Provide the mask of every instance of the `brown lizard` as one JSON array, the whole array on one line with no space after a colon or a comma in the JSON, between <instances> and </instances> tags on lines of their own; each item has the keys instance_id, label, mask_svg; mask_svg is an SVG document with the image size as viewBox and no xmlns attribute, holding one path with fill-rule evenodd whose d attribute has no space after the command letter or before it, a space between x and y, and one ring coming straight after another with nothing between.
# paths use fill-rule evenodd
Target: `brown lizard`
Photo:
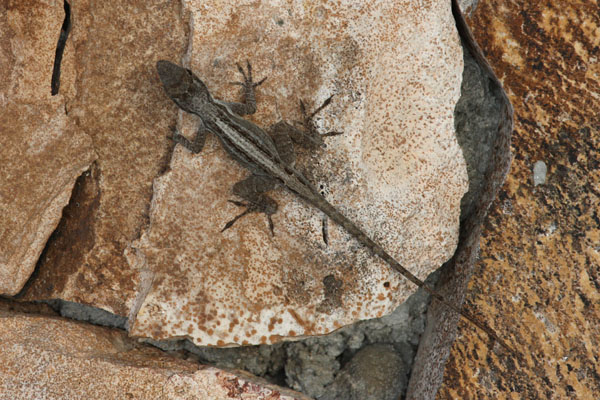
<instances>
[{"instance_id":1,"label":"brown lizard","mask_svg":"<svg viewBox=\"0 0 600 400\"><path fill-rule=\"evenodd\" d=\"M312 120L315 115L330 103L331 97L313 112L308 115L301 102L304 119L305 133L284 121L271 126L270 133L239 116L254 113L256 109L254 88L262 83L264 79L256 83L252 79L252 72L249 62L247 68L247 74L239 65L237 66L245 81L239 83L244 89L245 103L231 103L214 99L203 82L189 70L167 61L158 61L157 66L158 73L167 94L184 111L197 115L201 120L201 125L192 142L176 132L172 139L194 153L200 152L204 144L207 131L215 134L229 154L252 174L249 177L235 184L232 192L248 203L234 202L235 204L248 206L245 211L226 224L224 230L230 227L241 217L251 212L261 212L267 216L271 232L273 228L271 217L277 210L277 204L264 193L279 185L320 210L342 227L358 241L413 283L427 291L431 296L479 328L505 348L518 357L517 353L510 347L490 328L471 315L448 302L438 293L406 269L385 250L352 221L343 215L337 208L327 201L305 176L293 167L293 151L291 151L289 138L299 138L304 137L314 144L322 144L322 137L340 134L335 132L319 135Z\"/></svg>"}]
</instances>

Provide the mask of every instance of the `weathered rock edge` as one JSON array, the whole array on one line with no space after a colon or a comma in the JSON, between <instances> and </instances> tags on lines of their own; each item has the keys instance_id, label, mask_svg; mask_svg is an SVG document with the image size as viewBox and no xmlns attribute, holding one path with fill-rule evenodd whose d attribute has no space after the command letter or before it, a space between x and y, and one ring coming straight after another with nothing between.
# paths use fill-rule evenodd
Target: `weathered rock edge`
<instances>
[{"instance_id":1,"label":"weathered rock edge","mask_svg":"<svg viewBox=\"0 0 600 400\"><path fill-rule=\"evenodd\" d=\"M465 49L475 60L487 81L488 86L501 103L499 124L489 150L489 163L483 175L483 182L479 193L471 193L472 201L469 207L464 207L462 212L458 247L454 255L442 268L442 272L435 289L452 303L460 307L464 301L467 285L471 276L479 250L479 242L483 225L489 209L508 173L511 159L510 144L513 127L513 108L502 86L473 37L456 0L452 0L452 9L458 31ZM407 400L434 399L442 383L445 365L450 353L451 347L457 335L457 327L459 316L437 302L433 302L428 309L426 328L420 341L409 382L406 396Z\"/></svg>"}]
</instances>

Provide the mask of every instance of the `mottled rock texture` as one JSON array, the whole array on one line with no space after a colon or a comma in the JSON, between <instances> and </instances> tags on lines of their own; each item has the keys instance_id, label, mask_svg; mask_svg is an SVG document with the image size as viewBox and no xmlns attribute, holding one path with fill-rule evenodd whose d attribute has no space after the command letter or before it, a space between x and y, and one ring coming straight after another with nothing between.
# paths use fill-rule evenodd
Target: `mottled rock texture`
<instances>
[{"instance_id":1,"label":"mottled rock texture","mask_svg":"<svg viewBox=\"0 0 600 400\"><path fill-rule=\"evenodd\" d=\"M221 234L220 229L238 210L228 202L231 184L247 173L226 156L214 138L210 138L203 154L195 157L177 146L174 155L167 137L174 126L175 107L161 90L154 65L159 58L180 61L185 50L185 29L189 29L187 63L203 77L217 96L233 99L237 91L226 83L237 79L234 62L252 59L256 75L270 77L259 91L260 112L251 118L263 126L282 118L297 119L300 98L312 106L335 93L335 103L323 112L318 122L322 130L343 129L344 135L330 139L328 148L317 154L298 153L302 168L330 200L362 226L422 279L450 257L456 245L460 198L467 187L463 156L454 136L452 112L458 97L462 58L448 3L439 1L415 7L411 2L384 2L373 5L298 3L279 1L261 3L187 2L181 10L176 2L156 1L148 2L74 2L71 6L71 27L62 65L61 110L65 124L91 144L97 158L86 174L79 176L59 225L46 246L35 275L20 296L22 300L59 299L98 307L123 317L131 316L132 334L156 338L187 337L206 345L269 343L288 337L327 333L353 321L386 315L416 289L332 224L328 226L329 246L322 241L322 215L281 190L273 195L281 206L275 218L277 237L271 237L262 216L253 215L240 220L233 229ZM72 187L66 185L43 236L33 238L37 251L28 256L29 266L14 294L26 279ZM59 35L63 2L44 4L54 14L54 42ZM198 121L186 116L179 125L185 134ZM67 158L90 161L90 147ZM41 59L50 66L54 49L49 44ZM79 163L70 173L70 185L83 169ZM58 175L41 162L38 167Z\"/></svg>"},{"instance_id":2,"label":"mottled rock texture","mask_svg":"<svg viewBox=\"0 0 600 400\"><path fill-rule=\"evenodd\" d=\"M465 163L454 134L453 113L459 92L462 69L462 55L448 1L437 1L418 6L411 2L345 3L299 3L290 1L240 2L218 1L186 3L191 25L187 65L206 82L215 97L230 100L238 98L238 88L226 83L240 79L234 64L250 58L256 78L269 77L258 89L259 112L250 118L264 127L282 118L299 119L298 105L301 98L313 107L335 93L333 104L321 113L319 124L323 132L331 129L344 131L343 135L327 139L327 148L316 154L300 153L298 163L331 202L353 219L419 277L424 278L452 255L456 245L460 200L467 187ZM272 193L280 207L274 218L276 235L272 237L263 214L247 216L221 234L223 225L241 211L229 202L232 184L248 174L228 156L216 138L210 136L201 154L194 155L180 146L175 148L169 171L155 181L149 228L135 245L129 261L136 269L150 271L151 287L131 327L131 334L158 339L186 337L201 345L273 343L285 338L324 334L354 321L388 314L416 288L349 237L343 229L330 222L328 246L322 241L322 214L281 189ZM180 126L185 135L193 135L198 118L183 114Z\"/></svg>"},{"instance_id":3,"label":"mottled rock texture","mask_svg":"<svg viewBox=\"0 0 600 400\"><path fill-rule=\"evenodd\" d=\"M156 349L137 345L121 331L72 322L56 317L45 317L0 311L0 341L3 347L0 357L0 398L5 399L149 399L198 399L311 400L295 391L278 388L241 371L225 371L169 356Z\"/></svg>"},{"instance_id":4,"label":"mottled rock texture","mask_svg":"<svg viewBox=\"0 0 600 400\"><path fill-rule=\"evenodd\" d=\"M515 126L512 149L514 156L510 173L484 227L480 261L476 267L467 297L467 309L485 318L523 355L523 362L491 349L485 336L463 324L460 335L454 344L438 399L568 399L594 399L600 392L600 226L600 160L599 75L598 52L600 24L600 9L596 2L579 1L563 2L523 2L500 0L480 1L469 22L479 43L496 73L501 79L515 109ZM546 183L534 186L533 167L541 159L547 166Z\"/></svg>"},{"instance_id":5,"label":"mottled rock texture","mask_svg":"<svg viewBox=\"0 0 600 400\"><path fill-rule=\"evenodd\" d=\"M90 137L78 128L68 116L65 96L52 96L50 85L53 68L55 48L64 17L62 2L37 3L5 2L0 7L0 69L3 75L0 84L0 294L15 295L20 291L32 272L49 237L59 222L63 207L68 203L76 178L87 169L95 157ZM66 74L65 83L67 87L70 76Z\"/></svg>"},{"instance_id":6,"label":"mottled rock texture","mask_svg":"<svg viewBox=\"0 0 600 400\"><path fill-rule=\"evenodd\" d=\"M453 2L453 10L464 50L465 64L460 100L455 111L457 137L466 159L469 176L469 191L463 198L461 204L461 224L458 248L452 259L442 267L436 289L447 299L458 305L463 303L467 286L477 260L482 227L491 203L498 193L508 171L511 158L510 141L513 125L513 110L505 93L474 40L458 7L457 2ZM434 300L428 310L426 328L420 340L417 354L415 358L406 395L407 400L433 399L442 383L445 364L449 356L452 344L457 334L458 315ZM484 324L488 321L488 316L479 317Z\"/></svg>"},{"instance_id":7,"label":"mottled rock texture","mask_svg":"<svg viewBox=\"0 0 600 400\"><path fill-rule=\"evenodd\" d=\"M175 117L175 108L162 93L154 66L157 59L174 57L184 50L184 31L178 22L179 10L177 2L165 1L71 1L71 31L65 51L62 78L71 81L70 85L61 84L69 119L77 128L77 133L91 136L98 158L88 174L80 178L59 226L48 245L44 257L39 263L37 275L25 292L23 298L33 300L57 298L96 306L126 317L132 309L141 275L126 262L124 252L146 224L153 180L166 165L170 146L166 136ZM58 23L52 33L56 42L61 27ZM62 13L63 2L56 1L55 8ZM36 55L46 55L37 48ZM47 55L54 55L53 48Z\"/></svg>"}]
</instances>

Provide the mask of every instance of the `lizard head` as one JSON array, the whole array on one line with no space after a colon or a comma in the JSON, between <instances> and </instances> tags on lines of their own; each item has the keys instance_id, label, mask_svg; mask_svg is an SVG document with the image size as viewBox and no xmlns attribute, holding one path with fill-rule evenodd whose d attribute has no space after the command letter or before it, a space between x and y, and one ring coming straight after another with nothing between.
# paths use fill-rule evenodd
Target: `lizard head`
<instances>
[{"instance_id":1,"label":"lizard head","mask_svg":"<svg viewBox=\"0 0 600 400\"><path fill-rule=\"evenodd\" d=\"M189 70L168 61L162 60L157 62L157 69L160 79L167 94L179 107L188 112L198 114L208 102L212 104L213 100L205 84L194 74Z\"/></svg>"}]
</instances>

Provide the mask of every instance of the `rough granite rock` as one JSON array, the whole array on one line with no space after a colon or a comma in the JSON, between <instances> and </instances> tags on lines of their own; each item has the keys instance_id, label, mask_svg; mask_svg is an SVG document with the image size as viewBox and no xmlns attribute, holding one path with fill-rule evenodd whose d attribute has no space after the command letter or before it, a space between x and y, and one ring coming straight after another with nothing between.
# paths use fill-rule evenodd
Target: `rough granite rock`
<instances>
[{"instance_id":1,"label":"rough granite rock","mask_svg":"<svg viewBox=\"0 0 600 400\"><path fill-rule=\"evenodd\" d=\"M459 244L454 256L440 270L440 277L435 285L437 291L460 308L464 300L469 280L473 272L478 255L481 232L489 207L498 194L507 174L511 160L510 141L513 124L513 112L512 107L500 83L474 41L456 3L453 1L453 9L464 48L465 64L464 77L461 90L461 98L456 107L456 121L457 137L465 155L469 177L469 191L463 198L461 204L461 223ZM406 395L407 400L433 400L442 383L445 367L453 342L457 335L459 316L435 300L428 309L426 329L420 339L418 352L415 358ZM493 327L494 315L484 315L477 318ZM496 327L496 332L503 337L503 331Z\"/></svg>"},{"instance_id":2,"label":"rough granite rock","mask_svg":"<svg viewBox=\"0 0 600 400\"><path fill-rule=\"evenodd\" d=\"M34 7L27 3L14 2L0 7L0 68L3 77L0 81L0 217L0 295L14 295L19 292L33 271L48 238L59 223L63 207L68 203L72 189L78 176L88 169L95 157L90 137L76 127L68 117L65 96L52 96L50 86L54 60L54 52L64 16L62 2L40 2Z\"/></svg>"},{"instance_id":3,"label":"rough granite rock","mask_svg":"<svg viewBox=\"0 0 600 400\"><path fill-rule=\"evenodd\" d=\"M162 0L140 1L82 1L71 1L71 31L67 42L62 67L62 81L60 92L64 95L69 121L77 127L77 132L91 136L98 158L89 174L79 179L59 227L49 242L43 258L38 265L37 274L23 295L23 300L61 299L95 306L125 317L133 308L141 279L141 274L126 262L124 252L146 224L148 208L152 193L152 181L165 167L170 150L167 135L175 120L175 108L161 91L154 66L157 59L174 57L184 50L184 32L179 20L180 7L177 2ZM36 57L54 57L54 47L47 51L36 47ZM60 22L52 31L55 47L60 29ZM63 1L55 1L55 8L63 12ZM25 22L29 27L36 24Z\"/></svg>"},{"instance_id":4,"label":"rough granite rock","mask_svg":"<svg viewBox=\"0 0 600 400\"><path fill-rule=\"evenodd\" d=\"M440 0L416 7L412 2L380 2L376 4L309 4L283 1L234 3L216 0L211 2L186 2L191 34L186 64L204 79L215 97L236 100L237 88L226 83L239 79L234 63L251 59L256 77L269 76L258 92L259 112L250 118L265 127L281 118L299 119L298 103L301 98L313 106L335 93L333 104L322 113L322 130L344 130L344 135L329 139L327 148L317 155L300 154L299 163L330 200L378 240L417 276L423 279L451 256L456 245L460 200L467 187L465 164L454 134L453 112L459 93L462 68L462 56L448 2ZM146 273L144 290L149 290L129 331L134 335L156 339L185 337L200 345L229 345L271 343L284 339L327 333L359 319L374 318L390 313L416 289L333 224L329 223L329 245L324 245L321 232L322 215L283 190L272 193L279 205L273 238L262 215L248 215L225 233L219 231L240 210L229 202L231 185L248 173L228 157L216 139L210 135L202 153L195 155L177 145L167 172L155 181L149 226L128 254L131 266ZM182 113L179 127L185 135L193 135L198 119Z\"/></svg>"},{"instance_id":5,"label":"rough granite rock","mask_svg":"<svg viewBox=\"0 0 600 400\"><path fill-rule=\"evenodd\" d=\"M599 7L597 3L580 0L568 2L519 2L504 0L481 1L469 21L475 37L496 73L501 79L515 110L515 126L512 149L514 157L509 175L484 227L481 245L481 260L477 263L467 298L469 310L479 315L496 316L492 324L502 336L523 355L523 361L514 360L502 352L490 349L488 338L465 325L453 346L443 385L436 399L596 399L600 390L600 233L599 213L600 207L600 118L599 114L600 68L598 55ZM534 186L533 169L537 161L544 161L547 167L546 183Z\"/></svg>"},{"instance_id":6,"label":"rough granite rock","mask_svg":"<svg viewBox=\"0 0 600 400\"><path fill-rule=\"evenodd\" d=\"M0 311L0 342L3 346L0 356L0 399L37 399L42 398L51 400L86 399L137 399L144 400L167 399L201 399L228 400L232 399L257 400L311 400L306 396L288 389L279 388L241 371L225 371L169 356L156 349L140 346L126 337L122 331L67 321L61 318L30 315Z\"/></svg>"},{"instance_id":7,"label":"rough granite rock","mask_svg":"<svg viewBox=\"0 0 600 400\"><path fill-rule=\"evenodd\" d=\"M333 391L330 387L340 370L350 361L352 356L363 347L375 344L384 344L393 346L395 352L401 356L404 365L410 366L415 355L420 336L423 331L429 296L420 288L392 313L383 317L359 322L342 328L328 335L312 337L296 341L279 342L273 345L244 346L227 348L195 346L188 340L175 341L171 340L160 341L148 340L151 344L167 351L185 350L197 356L204 363L227 369L242 369L278 384L286 385L307 395L317 399ZM437 272L429 276L427 282L431 286L439 274ZM406 381L407 375L398 377L400 381Z\"/></svg>"}]
</instances>

